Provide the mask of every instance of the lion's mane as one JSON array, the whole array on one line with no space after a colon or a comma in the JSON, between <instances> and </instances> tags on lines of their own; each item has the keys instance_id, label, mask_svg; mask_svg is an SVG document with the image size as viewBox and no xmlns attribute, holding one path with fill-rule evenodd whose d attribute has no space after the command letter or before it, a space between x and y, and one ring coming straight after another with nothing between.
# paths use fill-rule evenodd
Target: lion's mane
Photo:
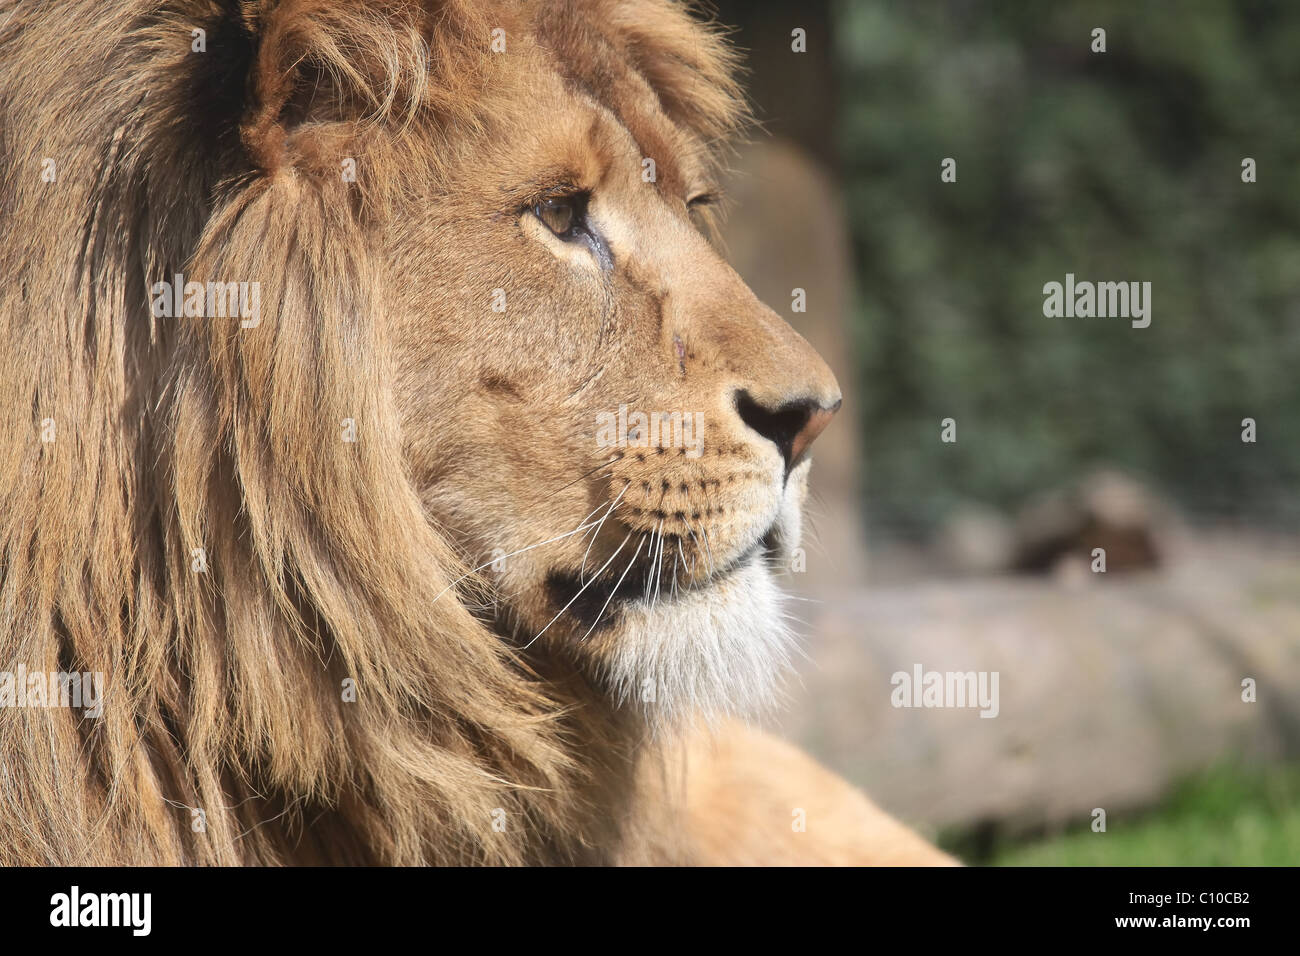
<instances>
[{"instance_id":1,"label":"lion's mane","mask_svg":"<svg viewBox=\"0 0 1300 956\"><path fill-rule=\"evenodd\" d=\"M428 520L404 471L384 345L368 320L377 269L367 259L366 229L408 177L437 181L442 145L476 126L479 92L495 71L486 43L494 27L522 30L525 5L289 2L267 3L70 0L54 12L26 4L0 6L0 327L9 349L0 387L0 669L103 672L106 701L98 720L63 707L0 711L0 863L453 863L581 860L610 824L592 811L618 761L593 767L571 697L520 664L473 611L457 554ZM728 53L674 4L624 18L624 49L705 134L720 135L736 114ZM154 318L146 290L175 273L260 279L262 323L253 335L232 320ZM275 119L305 107L304 90L325 87L333 98L308 128L288 131ZM337 156L353 155L370 173L350 190L337 174ZM206 29L207 54L191 52L192 29ZM338 441L345 418L365 441ZM44 159L54 160L55 181L41 178Z\"/></svg>"}]
</instances>

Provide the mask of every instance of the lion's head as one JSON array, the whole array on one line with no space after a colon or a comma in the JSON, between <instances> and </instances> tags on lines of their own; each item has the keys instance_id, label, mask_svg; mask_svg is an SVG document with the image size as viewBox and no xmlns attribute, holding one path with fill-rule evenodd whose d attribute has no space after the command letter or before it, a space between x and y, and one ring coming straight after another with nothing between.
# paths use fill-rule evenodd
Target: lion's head
<instances>
[{"instance_id":1,"label":"lion's head","mask_svg":"<svg viewBox=\"0 0 1300 956\"><path fill-rule=\"evenodd\" d=\"M600 858L619 837L619 816L637 740L695 717L762 705L782 665L786 633L769 563L796 542L810 444L841 402L835 378L807 344L753 295L709 241L720 149L743 117L730 52L716 31L668 0L553 0L525 3L176 0L161 4L84 0L55 15L18 12L0 34L3 206L15 221L0 259L0 316L20 355L2 375L6 407L33 417L5 435L1 663L105 673L104 717L29 710L0 731L0 748L22 754L0 826L0 858L76 861L321 859L399 862ZM57 59L70 33L80 38L79 72Z\"/></svg>"}]
</instances>

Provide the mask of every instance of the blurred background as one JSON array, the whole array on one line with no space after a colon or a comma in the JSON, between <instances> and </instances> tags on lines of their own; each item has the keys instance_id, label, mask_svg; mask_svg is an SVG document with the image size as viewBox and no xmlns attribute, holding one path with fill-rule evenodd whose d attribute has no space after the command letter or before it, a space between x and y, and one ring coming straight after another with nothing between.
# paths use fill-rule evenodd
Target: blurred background
<instances>
[{"instance_id":1,"label":"blurred background","mask_svg":"<svg viewBox=\"0 0 1300 956\"><path fill-rule=\"evenodd\" d=\"M974 0L737 0L712 4L746 55L747 83L761 127L734 158L724 243L733 265L832 362L846 395L843 417L818 441L806 555L790 572L807 653L780 728L887 807L973 864L1300 864L1300 122L1300 4L1256 0L981 2ZM1000 713L992 720L969 709L903 709L890 705L892 673L925 670L999 672ZM1151 326L1137 330L1125 319L1045 318L1043 285L1078 280L1151 282ZM941 182L941 162L955 159L955 182ZM1253 158L1256 182L1243 182L1243 159ZM806 291L806 312L793 311L795 288Z\"/></svg>"}]
</instances>

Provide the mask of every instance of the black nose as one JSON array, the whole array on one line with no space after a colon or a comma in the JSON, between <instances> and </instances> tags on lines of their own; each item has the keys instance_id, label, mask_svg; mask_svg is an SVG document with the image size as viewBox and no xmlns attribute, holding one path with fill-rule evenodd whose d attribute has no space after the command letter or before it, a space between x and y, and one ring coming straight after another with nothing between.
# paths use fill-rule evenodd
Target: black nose
<instances>
[{"instance_id":1,"label":"black nose","mask_svg":"<svg viewBox=\"0 0 1300 956\"><path fill-rule=\"evenodd\" d=\"M777 446L785 461L787 474L801 461L815 438L822 432L842 403L840 399L827 408L808 398L785 402L773 410L755 401L747 391L737 391L735 403L738 414L747 426Z\"/></svg>"}]
</instances>

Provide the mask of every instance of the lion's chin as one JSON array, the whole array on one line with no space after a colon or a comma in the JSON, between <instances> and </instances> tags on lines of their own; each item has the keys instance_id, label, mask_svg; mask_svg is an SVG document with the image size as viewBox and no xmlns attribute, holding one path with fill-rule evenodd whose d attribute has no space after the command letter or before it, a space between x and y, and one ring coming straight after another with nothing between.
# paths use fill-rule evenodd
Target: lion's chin
<instances>
[{"instance_id":1,"label":"lion's chin","mask_svg":"<svg viewBox=\"0 0 1300 956\"><path fill-rule=\"evenodd\" d=\"M618 625L599 636L598 677L616 707L635 709L655 736L668 734L699 721L717 725L725 717L756 717L772 710L779 701L783 680L789 672L796 641L785 611L785 596L768 565L783 565L802 539L802 509L810 464L806 460L789 475L775 521L743 558L704 587L680 591L672 601L630 601L622 605Z\"/></svg>"},{"instance_id":2,"label":"lion's chin","mask_svg":"<svg viewBox=\"0 0 1300 956\"><path fill-rule=\"evenodd\" d=\"M714 723L727 716L754 716L770 709L777 700L782 679L789 667L794 635L786 623L782 593L761 559L755 558L740 566L708 588L683 593L671 602L630 601L623 606L618 626L600 635L597 651L599 679L618 708L635 708L655 734L670 732L699 719Z\"/></svg>"}]
</instances>

